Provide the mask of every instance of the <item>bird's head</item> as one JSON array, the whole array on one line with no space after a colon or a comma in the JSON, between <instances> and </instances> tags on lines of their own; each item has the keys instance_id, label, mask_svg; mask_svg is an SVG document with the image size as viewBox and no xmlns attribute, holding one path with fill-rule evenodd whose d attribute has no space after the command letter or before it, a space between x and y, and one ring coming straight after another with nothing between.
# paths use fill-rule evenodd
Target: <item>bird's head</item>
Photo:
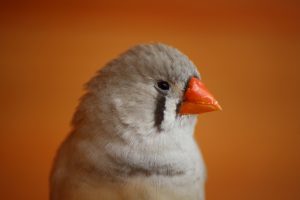
<instances>
[{"instance_id":1,"label":"bird's head","mask_svg":"<svg viewBox=\"0 0 300 200\"><path fill-rule=\"evenodd\" d=\"M102 131L119 133L125 135L135 133L143 137L147 135L160 134L167 132L171 132L177 129L183 129L186 127L194 127L195 115L202 113L221 109L218 103L206 88L202 82L198 71L194 64L189 59L189 58L176 49L163 44L146 44L136 46L130 49L108 64L103 68L99 72L87 85L87 93L84 97L73 120L74 126L78 126L88 124L93 127L101 129Z\"/></svg>"}]
</instances>

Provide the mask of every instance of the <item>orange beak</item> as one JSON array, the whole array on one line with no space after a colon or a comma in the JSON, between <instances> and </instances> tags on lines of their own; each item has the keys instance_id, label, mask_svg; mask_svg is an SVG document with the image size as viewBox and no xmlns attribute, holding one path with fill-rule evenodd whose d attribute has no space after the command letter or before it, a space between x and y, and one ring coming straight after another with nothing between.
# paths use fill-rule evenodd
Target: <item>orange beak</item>
<instances>
[{"instance_id":1,"label":"orange beak","mask_svg":"<svg viewBox=\"0 0 300 200\"><path fill-rule=\"evenodd\" d=\"M187 114L197 114L214 111L222 110L221 106L218 103L202 82L198 79L194 77L192 77L189 82L188 84L188 88L186 90L182 104L181 104L179 113L184 115Z\"/></svg>"}]
</instances>

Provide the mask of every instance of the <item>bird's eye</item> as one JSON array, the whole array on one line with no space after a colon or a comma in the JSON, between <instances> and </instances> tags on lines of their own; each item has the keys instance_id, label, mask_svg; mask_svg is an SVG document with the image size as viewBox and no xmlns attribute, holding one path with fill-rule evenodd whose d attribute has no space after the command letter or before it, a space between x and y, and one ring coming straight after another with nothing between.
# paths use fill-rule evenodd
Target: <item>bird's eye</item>
<instances>
[{"instance_id":1,"label":"bird's eye","mask_svg":"<svg viewBox=\"0 0 300 200\"><path fill-rule=\"evenodd\" d=\"M168 91L170 88L170 86L168 82L160 80L160 81L157 82L157 86L160 90L164 91Z\"/></svg>"}]
</instances>

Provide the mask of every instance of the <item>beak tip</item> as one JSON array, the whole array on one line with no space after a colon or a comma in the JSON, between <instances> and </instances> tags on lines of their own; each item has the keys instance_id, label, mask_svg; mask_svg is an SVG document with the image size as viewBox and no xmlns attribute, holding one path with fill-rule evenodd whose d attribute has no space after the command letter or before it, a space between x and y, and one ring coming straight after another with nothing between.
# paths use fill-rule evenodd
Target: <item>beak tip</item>
<instances>
[{"instance_id":1,"label":"beak tip","mask_svg":"<svg viewBox=\"0 0 300 200\"><path fill-rule=\"evenodd\" d=\"M222 111L223 110L219 103L217 102L213 105L215 105L216 111Z\"/></svg>"}]
</instances>

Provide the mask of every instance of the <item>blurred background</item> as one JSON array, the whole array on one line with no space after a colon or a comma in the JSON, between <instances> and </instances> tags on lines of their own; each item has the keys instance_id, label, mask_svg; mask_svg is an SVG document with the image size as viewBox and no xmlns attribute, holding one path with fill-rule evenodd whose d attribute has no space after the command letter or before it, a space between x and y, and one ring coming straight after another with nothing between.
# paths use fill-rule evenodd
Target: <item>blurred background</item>
<instances>
[{"instance_id":1,"label":"blurred background","mask_svg":"<svg viewBox=\"0 0 300 200\"><path fill-rule=\"evenodd\" d=\"M231 0L227 1L157 0L148 1L136 0L119 1L115 0L105 1L88 0L84 1L37 1L33 0L21 1L11 1L0 1L0 42L1 46L0 63L0 104L1 108L0 117L0 200L35 200L48 199L48 177L55 151L70 130L69 123L79 98L83 93L82 85L104 64L122 52L135 44L156 41L164 42L178 48L192 59L198 67L207 86L217 98L223 107L224 111L200 115L195 137L201 146L208 169L207 200L300 200L300 89L300 0L259 0L245 1Z\"/></svg>"}]
</instances>

